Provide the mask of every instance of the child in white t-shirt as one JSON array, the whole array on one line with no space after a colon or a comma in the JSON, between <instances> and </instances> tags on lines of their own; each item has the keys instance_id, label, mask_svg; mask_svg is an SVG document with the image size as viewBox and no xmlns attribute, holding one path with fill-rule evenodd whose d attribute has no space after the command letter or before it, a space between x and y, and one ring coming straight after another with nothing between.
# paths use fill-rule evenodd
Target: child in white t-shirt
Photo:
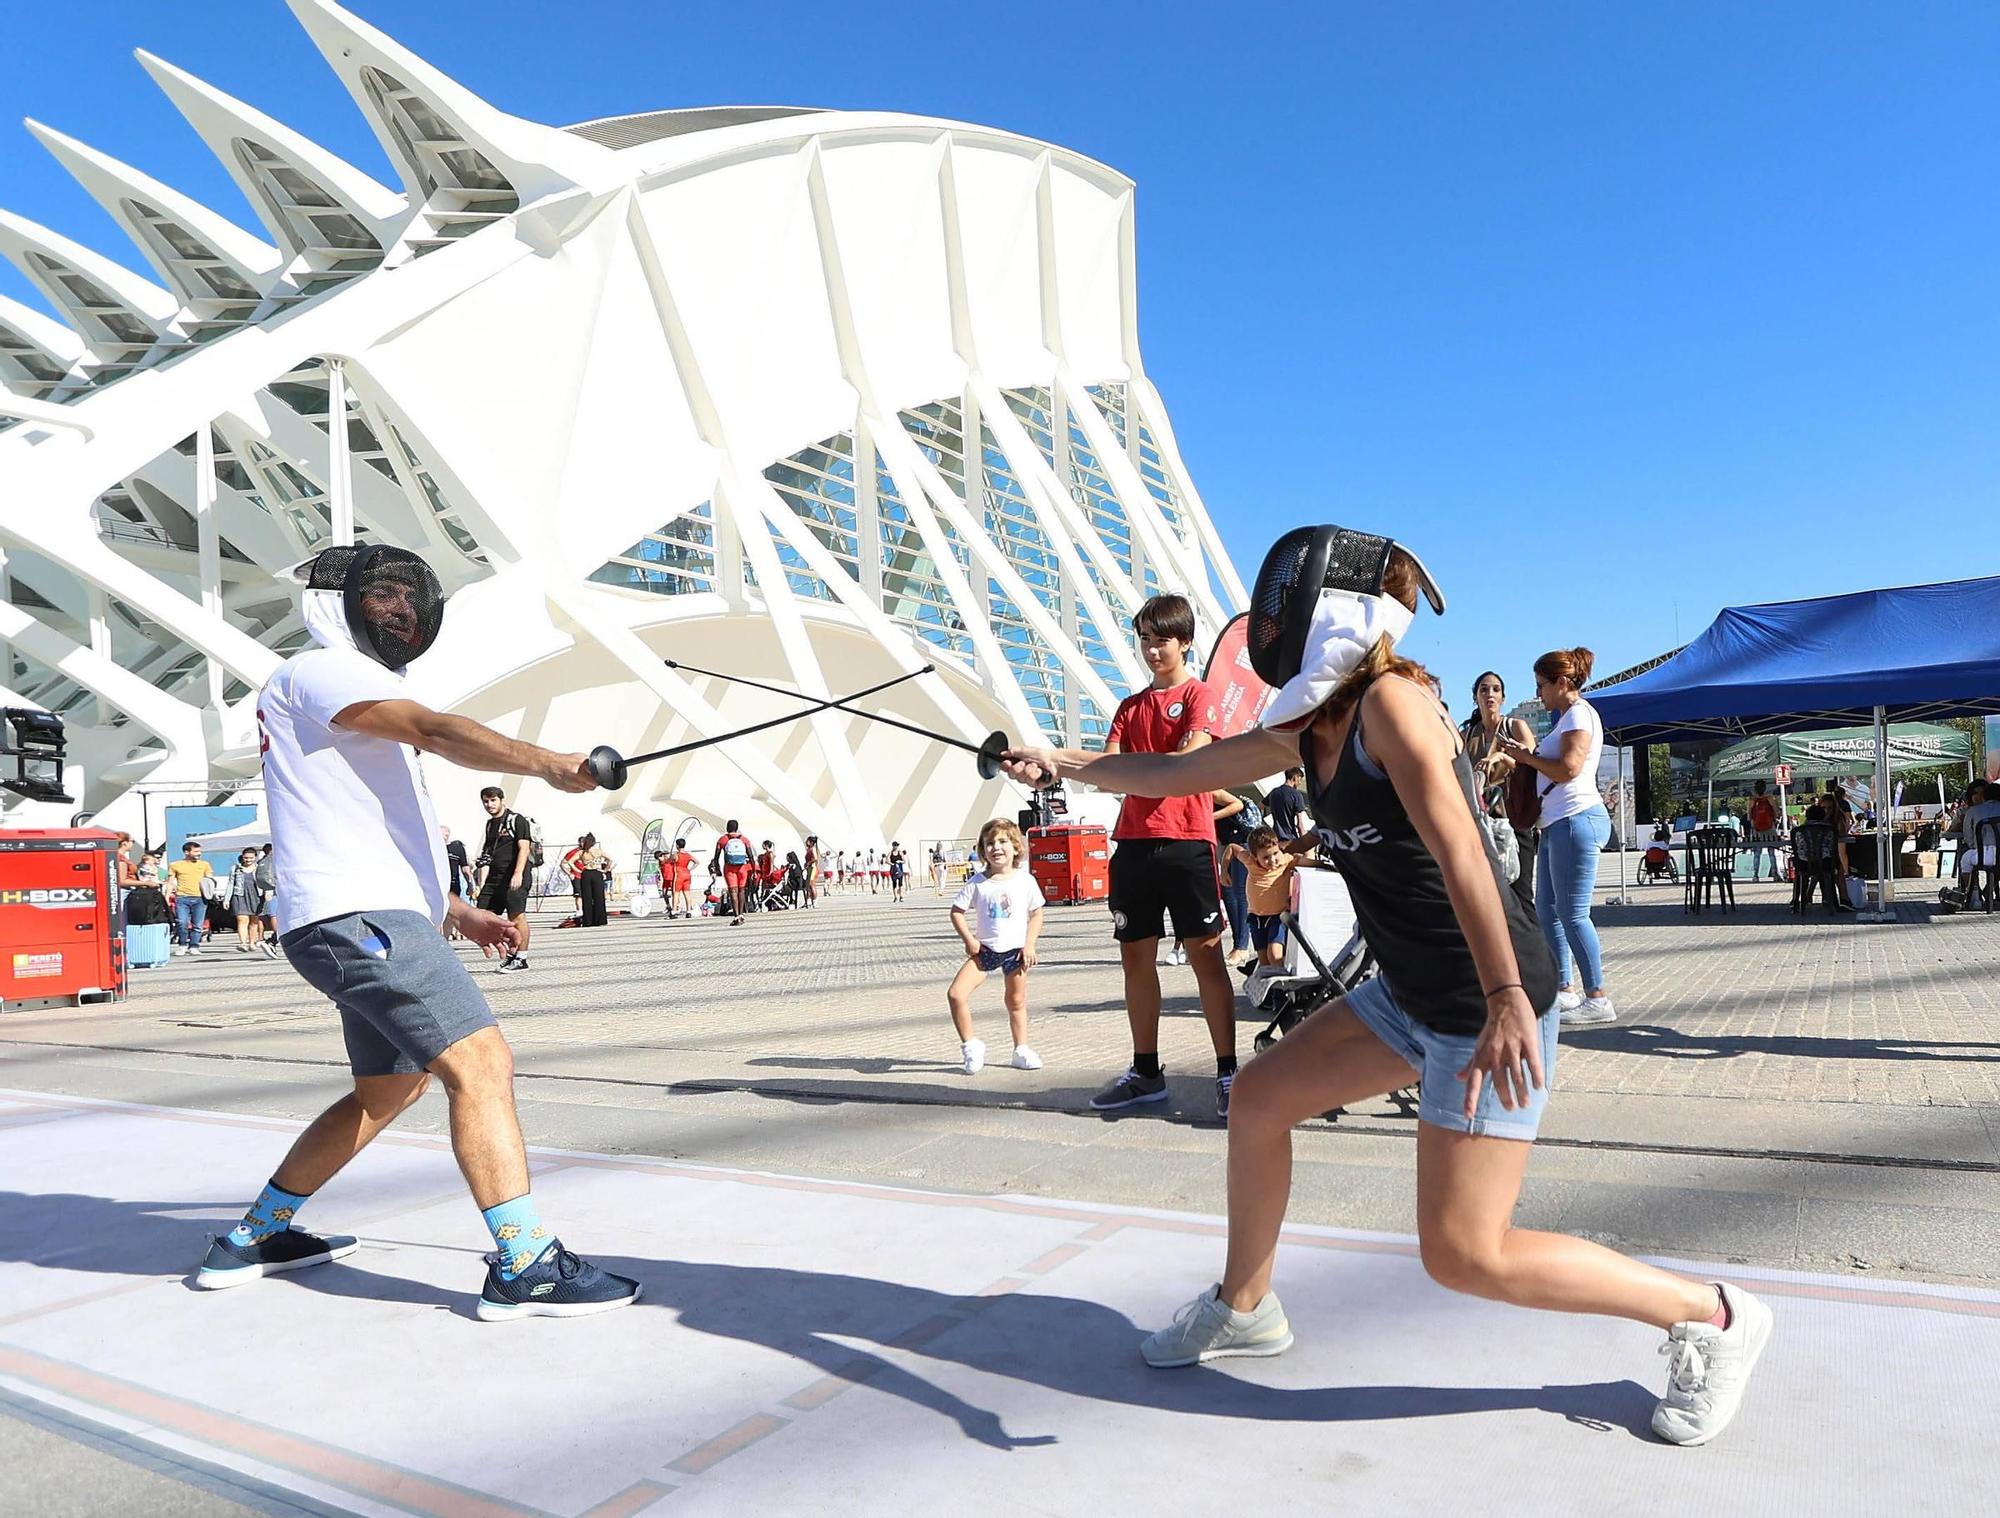
<instances>
[{"instance_id":1,"label":"child in white t-shirt","mask_svg":"<svg viewBox=\"0 0 2000 1518\"><path fill-rule=\"evenodd\" d=\"M969 1075L976 1074L984 1065L986 1044L973 1036L969 999L991 971L1001 970L1013 1047L1012 1067L1024 1070L1041 1069L1041 1060L1028 1043L1027 976L1035 964L1045 898L1025 866L1026 838L1016 823L996 818L983 826L978 837L978 855L985 871L970 877L953 902L949 915L968 955L947 989L948 1007L962 1046L963 1069Z\"/></svg>"}]
</instances>

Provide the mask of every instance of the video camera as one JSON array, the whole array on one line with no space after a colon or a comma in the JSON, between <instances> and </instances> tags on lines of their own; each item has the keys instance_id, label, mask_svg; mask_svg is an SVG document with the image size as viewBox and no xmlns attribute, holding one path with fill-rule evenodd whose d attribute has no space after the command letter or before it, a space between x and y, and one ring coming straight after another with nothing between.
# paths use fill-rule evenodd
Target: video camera
<instances>
[{"instance_id":1,"label":"video camera","mask_svg":"<svg viewBox=\"0 0 2000 1518\"><path fill-rule=\"evenodd\" d=\"M31 708L0 708L0 757L12 757L17 761L13 777L0 776L0 788L34 801L71 803L76 799L64 792L62 779L66 745L63 717L55 713Z\"/></svg>"}]
</instances>

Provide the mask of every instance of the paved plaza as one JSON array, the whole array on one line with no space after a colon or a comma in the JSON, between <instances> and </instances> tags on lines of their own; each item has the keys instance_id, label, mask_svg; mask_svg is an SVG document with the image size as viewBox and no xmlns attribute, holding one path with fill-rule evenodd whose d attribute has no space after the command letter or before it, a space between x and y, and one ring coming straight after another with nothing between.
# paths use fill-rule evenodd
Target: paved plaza
<instances>
[{"instance_id":1,"label":"paved plaza","mask_svg":"<svg viewBox=\"0 0 2000 1518\"><path fill-rule=\"evenodd\" d=\"M1340 1498L1596 1514L1680 1508L1862 1511L1869 1481L1895 1480L1910 1512L1980 1511L1979 1431L2000 1405L2000 917L1937 917L1914 903L1896 925L1791 918L1779 887L1748 887L1735 917L1684 918L1672 887L1600 911L1621 1023L1564 1035L1554 1098L1519 1217L1740 1278L1773 1302L1779 1329L1742 1418L1710 1449L1673 1451L1645 1433L1662 1374L1657 1334L1613 1321L1540 1317L1448 1295L1424 1279L1413 1242L1413 1119L1389 1102L1305 1126L1297 1139L1297 1194L1277 1279L1300 1340L1285 1358L1192 1372L1147 1372L1135 1341L1220 1270L1223 1149L1191 974L1166 967L1168 1105L1111 1120L1079 1110L1127 1053L1116 960L1101 909L1052 907L1033 990L1042 1071L959 1074L942 994L956 951L938 898L849 897L744 924L616 920L602 931L538 931L529 974L480 977L513 1042L543 1211L575 1246L644 1282L640 1307L597 1320L481 1326L468 1315L487 1238L442 1142L444 1104L431 1096L314 1202L305 1224L362 1236L352 1261L210 1298L184 1286L205 1237L234 1219L298 1127L341 1086L337 1026L287 967L225 950L142 974L123 1007L0 1017L0 1446L29 1512L673 1513L866 1505L884 1511L1175 1512ZM989 1043L1006 1046L995 983L978 1009ZM1143 1448L1152 1496L1122 1474Z\"/></svg>"}]
</instances>

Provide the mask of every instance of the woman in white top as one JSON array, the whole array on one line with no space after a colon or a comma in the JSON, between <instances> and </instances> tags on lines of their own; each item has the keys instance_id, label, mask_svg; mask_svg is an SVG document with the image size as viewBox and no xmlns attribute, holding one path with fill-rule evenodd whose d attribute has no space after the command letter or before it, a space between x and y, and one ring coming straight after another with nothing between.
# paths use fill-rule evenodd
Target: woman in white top
<instances>
[{"instance_id":1,"label":"woman in white top","mask_svg":"<svg viewBox=\"0 0 2000 1518\"><path fill-rule=\"evenodd\" d=\"M1557 718L1549 734L1533 749L1510 738L1502 744L1506 755L1538 772L1541 834L1537 856L1540 885L1536 901L1538 921L1556 962L1561 984L1558 1001L1562 1023L1609 1023L1617 1016L1605 982L1600 943L1590 915L1599 856L1610 835L1610 818L1595 783L1604 736L1599 716L1579 692L1589 679L1595 656L1588 648L1546 652L1534 665L1538 700ZM1577 991L1578 964L1585 993Z\"/></svg>"}]
</instances>

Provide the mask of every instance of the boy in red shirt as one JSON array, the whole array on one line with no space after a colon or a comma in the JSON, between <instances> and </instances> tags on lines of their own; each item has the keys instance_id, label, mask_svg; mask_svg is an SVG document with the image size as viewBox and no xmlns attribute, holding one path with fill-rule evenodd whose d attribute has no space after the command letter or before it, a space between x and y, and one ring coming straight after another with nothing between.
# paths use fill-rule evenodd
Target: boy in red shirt
<instances>
[{"instance_id":1,"label":"boy in red shirt","mask_svg":"<svg viewBox=\"0 0 2000 1518\"><path fill-rule=\"evenodd\" d=\"M1227 1121L1230 1088L1236 1072L1234 994L1219 944L1222 917L1211 798L1204 792L1185 797L1125 797L1114 833L1109 902L1121 956L1133 1052L1132 1067L1091 1099L1091 1108L1105 1112L1166 1099L1167 1090L1157 1048L1161 990L1155 961L1166 918L1184 945L1196 978L1217 1061L1217 1115ZM1212 742L1217 713L1211 693L1185 662L1196 633L1192 608L1182 595L1165 593L1146 600L1133 620L1142 656L1153 677L1153 685L1123 700L1111 722L1105 752L1183 753Z\"/></svg>"}]
</instances>

